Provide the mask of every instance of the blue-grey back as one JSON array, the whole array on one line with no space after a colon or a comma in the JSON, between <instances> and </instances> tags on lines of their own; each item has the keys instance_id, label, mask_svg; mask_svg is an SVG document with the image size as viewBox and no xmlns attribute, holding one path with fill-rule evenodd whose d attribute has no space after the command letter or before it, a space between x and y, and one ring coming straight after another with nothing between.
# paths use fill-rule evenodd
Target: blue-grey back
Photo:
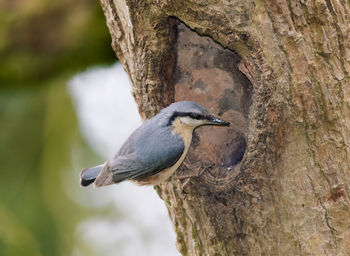
<instances>
[{"instance_id":1,"label":"blue-grey back","mask_svg":"<svg viewBox=\"0 0 350 256\"><path fill-rule=\"evenodd\" d=\"M114 159L124 159L122 156L126 156L123 165L128 165L128 170L115 170L116 173L130 171L135 172L132 178L148 175L152 175L169 167L176 163L176 162L181 156L184 150L184 143L181 137L177 134L173 134L171 125L168 125L168 115L158 115L148 120L136 130L133 133L124 144ZM121 163L117 161L119 167ZM137 170L131 167L135 166ZM130 154L130 158L126 157Z\"/></svg>"}]
</instances>

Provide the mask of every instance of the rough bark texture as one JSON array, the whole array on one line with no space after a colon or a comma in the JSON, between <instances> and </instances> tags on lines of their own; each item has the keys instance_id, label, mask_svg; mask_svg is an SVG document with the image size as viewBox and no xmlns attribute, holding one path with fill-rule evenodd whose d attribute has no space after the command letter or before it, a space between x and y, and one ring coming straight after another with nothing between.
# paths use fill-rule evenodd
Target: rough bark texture
<instances>
[{"instance_id":1,"label":"rough bark texture","mask_svg":"<svg viewBox=\"0 0 350 256\"><path fill-rule=\"evenodd\" d=\"M229 128L198 128L191 151L181 169L172 181L157 187L158 193L166 203L177 233L178 250L185 255L350 255L350 168L350 87L349 82L350 60L350 13L349 2L344 0L318 0L302 1L284 0L183 1L171 0L149 1L101 0L113 41L112 45L129 75L133 85L133 92L143 117L149 117L171 102L186 99L201 103L214 113L220 115L235 125Z\"/></svg>"}]
</instances>

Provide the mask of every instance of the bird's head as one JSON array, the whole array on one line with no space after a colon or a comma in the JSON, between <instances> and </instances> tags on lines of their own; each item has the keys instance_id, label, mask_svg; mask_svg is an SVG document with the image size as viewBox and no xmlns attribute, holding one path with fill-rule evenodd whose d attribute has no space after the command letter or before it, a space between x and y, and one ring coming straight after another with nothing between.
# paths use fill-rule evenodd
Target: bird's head
<instances>
[{"instance_id":1,"label":"bird's head","mask_svg":"<svg viewBox=\"0 0 350 256\"><path fill-rule=\"evenodd\" d=\"M191 101L182 101L171 104L168 108L164 109L168 117L168 125L172 125L177 122L177 125L186 126L194 129L200 126L207 125L229 126L230 124L229 122L225 121L214 116L209 114L205 108L199 104Z\"/></svg>"}]
</instances>

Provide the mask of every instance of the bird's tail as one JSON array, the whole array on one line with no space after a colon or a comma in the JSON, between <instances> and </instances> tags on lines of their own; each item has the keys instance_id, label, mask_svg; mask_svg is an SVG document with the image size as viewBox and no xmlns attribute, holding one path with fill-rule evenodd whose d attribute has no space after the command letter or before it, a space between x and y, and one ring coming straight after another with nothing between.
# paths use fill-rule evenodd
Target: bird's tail
<instances>
[{"instance_id":1,"label":"bird's tail","mask_svg":"<svg viewBox=\"0 0 350 256\"><path fill-rule=\"evenodd\" d=\"M83 187L87 186L94 182L97 176L98 176L102 169L104 165L103 163L102 165L100 165L82 170L80 173L80 182Z\"/></svg>"}]
</instances>

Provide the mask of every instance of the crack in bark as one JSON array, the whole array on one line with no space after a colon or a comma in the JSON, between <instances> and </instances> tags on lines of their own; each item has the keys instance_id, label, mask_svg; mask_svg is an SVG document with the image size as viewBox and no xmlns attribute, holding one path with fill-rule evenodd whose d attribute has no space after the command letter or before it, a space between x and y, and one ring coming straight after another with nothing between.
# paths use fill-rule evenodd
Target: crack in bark
<instances>
[{"instance_id":1,"label":"crack in bark","mask_svg":"<svg viewBox=\"0 0 350 256\"><path fill-rule=\"evenodd\" d=\"M320 204L324 211L324 216L325 222L331 233L335 242L335 236L336 232L339 232L333 227L332 227L329 220L330 220L329 216L328 211L323 202L323 199L320 197L318 195L315 189L312 178L307 174L306 174L309 180L314 195L317 200L318 203Z\"/></svg>"}]
</instances>

